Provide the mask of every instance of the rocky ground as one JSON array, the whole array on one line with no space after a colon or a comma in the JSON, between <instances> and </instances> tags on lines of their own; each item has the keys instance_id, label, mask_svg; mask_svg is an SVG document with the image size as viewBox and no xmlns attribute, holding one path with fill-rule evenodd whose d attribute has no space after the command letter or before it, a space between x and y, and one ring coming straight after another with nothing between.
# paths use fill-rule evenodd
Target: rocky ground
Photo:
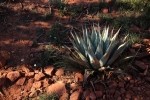
<instances>
[{"instance_id":1,"label":"rocky ground","mask_svg":"<svg viewBox=\"0 0 150 100\"><path fill-rule=\"evenodd\" d=\"M0 13L4 16L0 23L0 84L0 100L27 100L29 99L38 100L40 95L45 94L50 94L55 93L59 95L60 100L150 100L150 65L150 38L143 39L141 43L137 43L132 46L132 48L129 48L129 51L132 55L138 53L137 57L133 60L129 61L128 65L122 64L122 65L130 67L125 69L132 73L128 73L122 77L115 79L111 78L105 81L101 81L89 82L91 83L83 87L83 79L84 81L83 73L79 71L68 71L62 68L56 68L51 65L44 68L39 68L33 67L33 64L36 64L33 55L37 55L39 52L43 51L43 46L33 46L34 42L42 43L46 40L45 37L40 37L36 34L40 33L45 34L54 23L58 20L63 23L70 27L70 18L67 16L60 16L57 11L53 13L55 16L49 20L45 20L45 17L42 16L49 11L48 0L25 0L23 3L24 6L23 10L20 3L10 4L5 8L1 7L3 13ZM69 4L85 2L84 0L69 0ZM97 2L97 0L91 0L86 2ZM137 73L133 74L132 70L136 69ZM81 20L79 24L80 24L84 21Z\"/></svg>"},{"instance_id":2,"label":"rocky ground","mask_svg":"<svg viewBox=\"0 0 150 100\"><path fill-rule=\"evenodd\" d=\"M23 100L23 99L27 100L29 99L38 100L40 95L48 93L49 94L55 93L59 95L60 99L61 100L97 100L112 100L113 97L113 100L149 100L150 98L149 96L150 92L150 78L146 75L138 77L132 77L131 75L127 75L123 78L119 79L112 79L105 81L107 83L100 82L100 81L93 83L93 88L91 84L85 87L81 84L83 81L83 75L80 71L72 72L65 71L62 68L56 69L52 66L48 66L44 68L44 70L33 69L29 66L25 65L21 65L20 67L15 70L10 69L6 70L1 70L0 73L0 88L1 86L0 95L0 99L3 100Z\"/></svg>"}]
</instances>

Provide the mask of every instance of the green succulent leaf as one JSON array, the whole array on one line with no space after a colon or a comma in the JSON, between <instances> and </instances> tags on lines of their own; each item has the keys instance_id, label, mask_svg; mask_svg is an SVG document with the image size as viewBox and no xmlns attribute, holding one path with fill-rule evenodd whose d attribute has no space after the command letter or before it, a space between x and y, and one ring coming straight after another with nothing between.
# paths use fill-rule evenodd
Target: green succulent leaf
<instances>
[{"instance_id":1,"label":"green succulent leaf","mask_svg":"<svg viewBox=\"0 0 150 100\"><path fill-rule=\"evenodd\" d=\"M77 63L78 61L79 63L83 62L85 62L81 64L83 65L84 64L90 68L95 69L106 68L114 63L114 62L125 49L128 45L127 38L129 36L125 36L124 39L120 40L118 38L119 33L120 29L114 34L113 32L114 28L109 34L109 27L104 27L104 28L102 31L98 25L98 28L97 28L93 25L91 28L91 30L88 30L85 26L82 31L83 32L82 36L80 36L75 33L71 33L73 40L70 39L71 43L72 43L76 53L74 53L78 55L79 56L73 55L76 56L72 59L77 59ZM80 62L79 59L80 59L82 61Z\"/></svg>"},{"instance_id":2,"label":"green succulent leaf","mask_svg":"<svg viewBox=\"0 0 150 100\"><path fill-rule=\"evenodd\" d=\"M110 65L117 59L127 46L128 44L126 41L125 43L121 44L113 54L111 58L108 62L107 64Z\"/></svg>"},{"instance_id":3,"label":"green succulent leaf","mask_svg":"<svg viewBox=\"0 0 150 100\"><path fill-rule=\"evenodd\" d=\"M112 51L115 49L118 44L118 42L116 41L112 41L111 44L110 44L102 58L101 57L102 64L101 66L107 65L106 64L108 60L111 55Z\"/></svg>"}]
</instances>

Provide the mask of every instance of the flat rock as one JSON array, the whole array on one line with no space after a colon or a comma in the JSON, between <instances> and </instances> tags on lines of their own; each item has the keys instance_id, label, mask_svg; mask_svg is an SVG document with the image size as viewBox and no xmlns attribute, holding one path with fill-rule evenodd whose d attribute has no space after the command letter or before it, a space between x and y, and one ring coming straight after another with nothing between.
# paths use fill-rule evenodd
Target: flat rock
<instances>
[{"instance_id":1,"label":"flat rock","mask_svg":"<svg viewBox=\"0 0 150 100\"><path fill-rule=\"evenodd\" d=\"M41 2L46 3L46 4L49 3L49 0L41 0Z\"/></svg>"},{"instance_id":2,"label":"flat rock","mask_svg":"<svg viewBox=\"0 0 150 100\"><path fill-rule=\"evenodd\" d=\"M39 95L40 91L38 90L34 90L36 91L32 91L29 95L29 97L37 97Z\"/></svg>"},{"instance_id":3,"label":"flat rock","mask_svg":"<svg viewBox=\"0 0 150 100\"><path fill-rule=\"evenodd\" d=\"M13 82L17 80L21 75L20 76L20 72L16 71L11 71L13 72L8 72L8 73L6 77Z\"/></svg>"},{"instance_id":4,"label":"flat rock","mask_svg":"<svg viewBox=\"0 0 150 100\"><path fill-rule=\"evenodd\" d=\"M24 86L26 87L25 90L26 91L30 91L32 86L34 82L34 80L35 79L31 78L26 82L28 83Z\"/></svg>"},{"instance_id":5,"label":"flat rock","mask_svg":"<svg viewBox=\"0 0 150 100\"><path fill-rule=\"evenodd\" d=\"M43 79L45 80L42 80L43 87L48 87L52 82L52 80L47 78Z\"/></svg>"},{"instance_id":6,"label":"flat rock","mask_svg":"<svg viewBox=\"0 0 150 100\"><path fill-rule=\"evenodd\" d=\"M90 92L90 90L85 90L83 93L84 98L89 98Z\"/></svg>"},{"instance_id":7,"label":"flat rock","mask_svg":"<svg viewBox=\"0 0 150 100\"><path fill-rule=\"evenodd\" d=\"M92 100L96 100L96 96L93 91L92 93L91 91L90 95L90 99Z\"/></svg>"},{"instance_id":8,"label":"flat rock","mask_svg":"<svg viewBox=\"0 0 150 100\"><path fill-rule=\"evenodd\" d=\"M45 76L42 72L38 72L40 73L35 74L34 79L37 81L41 80L44 76L45 78Z\"/></svg>"},{"instance_id":9,"label":"flat rock","mask_svg":"<svg viewBox=\"0 0 150 100\"><path fill-rule=\"evenodd\" d=\"M46 92L49 94L55 93L59 95L60 96L64 93L66 92L65 84L61 81L59 81L47 87Z\"/></svg>"},{"instance_id":10,"label":"flat rock","mask_svg":"<svg viewBox=\"0 0 150 100\"><path fill-rule=\"evenodd\" d=\"M79 100L81 92L80 91L76 91L72 93L69 100Z\"/></svg>"},{"instance_id":11,"label":"flat rock","mask_svg":"<svg viewBox=\"0 0 150 100\"><path fill-rule=\"evenodd\" d=\"M131 46L136 49L137 49L142 47L143 45L144 44L136 43Z\"/></svg>"},{"instance_id":12,"label":"flat rock","mask_svg":"<svg viewBox=\"0 0 150 100\"><path fill-rule=\"evenodd\" d=\"M118 85L119 87L124 88L124 82L119 82Z\"/></svg>"},{"instance_id":13,"label":"flat rock","mask_svg":"<svg viewBox=\"0 0 150 100\"><path fill-rule=\"evenodd\" d=\"M146 44L150 45L150 39L143 39L143 42Z\"/></svg>"},{"instance_id":14,"label":"flat rock","mask_svg":"<svg viewBox=\"0 0 150 100\"><path fill-rule=\"evenodd\" d=\"M53 66L49 66L45 68L44 69L45 74L52 76L53 75L54 67Z\"/></svg>"},{"instance_id":15,"label":"flat rock","mask_svg":"<svg viewBox=\"0 0 150 100\"><path fill-rule=\"evenodd\" d=\"M35 74L34 72L29 72L24 75L29 78L33 78Z\"/></svg>"},{"instance_id":16,"label":"flat rock","mask_svg":"<svg viewBox=\"0 0 150 100\"><path fill-rule=\"evenodd\" d=\"M19 79L18 79L16 83L18 85L24 85L26 79L27 78L23 77Z\"/></svg>"},{"instance_id":17,"label":"flat rock","mask_svg":"<svg viewBox=\"0 0 150 100\"><path fill-rule=\"evenodd\" d=\"M127 93L126 96L127 99L131 99L131 94Z\"/></svg>"},{"instance_id":18,"label":"flat rock","mask_svg":"<svg viewBox=\"0 0 150 100\"><path fill-rule=\"evenodd\" d=\"M30 70L27 65L24 64L20 66L20 68L23 72L28 73L30 72Z\"/></svg>"},{"instance_id":19,"label":"flat rock","mask_svg":"<svg viewBox=\"0 0 150 100\"><path fill-rule=\"evenodd\" d=\"M144 62L140 61L135 61L135 65L139 67L140 69L145 70L148 68L148 64L147 66Z\"/></svg>"},{"instance_id":20,"label":"flat rock","mask_svg":"<svg viewBox=\"0 0 150 100\"><path fill-rule=\"evenodd\" d=\"M95 90L98 91L103 91L105 89L103 84L99 83L95 83L97 84L94 84ZM108 85L111 86L113 84Z\"/></svg>"},{"instance_id":21,"label":"flat rock","mask_svg":"<svg viewBox=\"0 0 150 100\"><path fill-rule=\"evenodd\" d=\"M61 68L57 69L57 70L55 74L55 75L59 77L63 75L64 75L64 69Z\"/></svg>"},{"instance_id":22,"label":"flat rock","mask_svg":"<svg viewBox=\"0 0 150 100\"><path fill-rule=\"evenodd\" d=\"M117 82L115 81L111 81L109 87L110 88L116 88L117 86Z\"/></svg>"},{"instance_id":23,"label":"flat rock","mask_svg":"<svg viewBox=\"0 0 150 100\"><path fill-rule=\"evenodd\" d=\"M33 88L37 89L41 87L42 85L41 81L37 81L39 82L34 82L32 86Z\"/></svg>"},{"instance_id":24,"label":"flat rock","mask_svg":"<svg viewBox=\"0 0 150 100\"><path fill-rule=\"evenodd\" d=\"M76 74L75 72L75 81L78 82L83 82L83 75L81 73L77 72Z\"/></svg>"},{"instance_id":25,"label":"flat rock","mask_svg":"<svg viewBox=\"0 0 150 100\"><path fill-rule=\"evenodd\" d=\"M58 99L61 100L68 100L69 96L69 94L67 93L63 93L63 95Z\"/></svg>"},{"instance_id":26,"label":"flat rock","mask_svg":"<svg viewBox=\"0 0 150 100\"><path fill-rule=\"evenodd\" d=\"M98 98L102 97L103 93L102 91L95 91L96 97Z\"/></svg>"},{"instance_id":27,"label":"flat rock","mask_svg":"<svg viewBox=\"0 0 150 100\"><path fill-rule=\"evenodd\" d=\"M73 83L71 83L70 86L71 90L73 90L77 89L78 85L79 84Z\"/></svg>"}]
</instances>

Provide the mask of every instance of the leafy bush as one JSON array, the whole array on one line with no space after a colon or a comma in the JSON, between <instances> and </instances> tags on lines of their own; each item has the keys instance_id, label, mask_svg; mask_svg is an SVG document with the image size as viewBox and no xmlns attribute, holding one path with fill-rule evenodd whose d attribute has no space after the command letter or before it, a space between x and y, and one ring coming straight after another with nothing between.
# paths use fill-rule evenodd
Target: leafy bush
<instances>
[{"instance_id":1,"label":"leafy bush","mask_svg":"<svg viewBox=\"0 0 150 100\"><path fill-rule=\"evenodd\" d=\"M54 93L50 95L46 94L44 94L39 97L39 100L59 100L59 96L55 93Z\"/></svg>"}]
</instances>

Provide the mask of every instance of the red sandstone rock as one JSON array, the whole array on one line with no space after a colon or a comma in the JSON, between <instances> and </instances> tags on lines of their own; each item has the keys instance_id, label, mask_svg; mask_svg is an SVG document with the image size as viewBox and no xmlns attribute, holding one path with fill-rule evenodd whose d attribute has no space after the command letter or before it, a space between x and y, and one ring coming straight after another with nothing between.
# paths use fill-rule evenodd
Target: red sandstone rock
<instances>
[{"instance_id":1,"label":"red sandstone rock","mask_svg":"<svg viewBox=\"0 0 150 100\"><path fill-rule=\"evenodd\" d=\"M90 90L85 90L83 93L83 95L85 99L88 98L89 98L90 92Z\"/></svg>"},{"instance_id":2,"label":"red sandstone rock","mask_svg":"<svg viewBox=\"0 0 150 100\"><path fill-rule=\"evenodd\" d=\"M23 85L25 82L26 79L27 78L23 77L19 79L18 80L16 83L18 85Z\"/></svg>"},{"instance_id":3,"label":"red sandstone rock","mask_svg":"<svg viewBox=\"0 0 150 100\"><path fill-rule=\"evenodd\" d=\"M92 100L96 100L96 96L93 91L92 93L91 91L90 95L90 99Z\"/></svg>"},{"instance_id":4,"label":"red sandstone rock","mask_svg":"<svg viewBox=\"0 0 150 100\"><path fill-rule=\"evenodd\" d=\"M35 75L34 79L37 81L41 80L45 75L41 72L40 72L36 74Z\"/></svg>"},{"instance_id":5,"label":"red sandstone rock","mask_svg":"<svg viewBox=\"0 0 150 100\"><path fill-rule=\"evenodd\" d=\"M132 45L132 47L137 49L142 47L143 45L144 44L136 43Z\"/></svg>"},{"instance_id":6,"label":"red sandstone rock","mask_svg":"<svg viewBox=\"0 0 150 100\"><path fill-rule=\"evenodd\" d=\"M30 69L26 67L29 67L26 65L21 65L20 67L23 72L28 73L30 72Z\"/></svg>"},{"instance_id":7,"label":"red sandstone rock","mask_svg":"<svg viewBox=\"0 0 150 100\"><path fill-rule=\"evenodd\" d=\"M60 96L64 93L66 92L65 84L61 81L59 81L47 87L46 92L49 94L55 93L59 95Z\"/></svg>"},{"instance_id":8,"label":"red sandstone rock","mask_svg":"<svg viewBox=\"0 0 150 100\"><path fill-rule=\"evenodd\" d=\"M52 82L50 79L46 78L41 82L43 83L43 87L45 87L49 86Z\"/></svg>"},{"instance_id":9,"label":"red sandstone rock","mask_svg":"<svg viewBox=\"0 0 150 100\"><path fill-rule=\"evenodd\" d=\"M13 72L9 72L7 75L7 78L11 80L13 82L17 80L21 75L20 76L20 72L16 71L11 71Z\"/></svg>"},{"instance_id":10,"label":"red sandstone rock","mask_svg":"<svg viewBox=\"0 0 150 100\"><path fill-rule=\"evenodd\" d=\"M118 85L119 87L124 88L124 83L123 82L119 82Z\"/></svg>"},{"instance_id":11,"label":"red sandstone rock","mask_svg":"<svg viewBox=\"0 0 150 100\"><path fill-rule=\"evenodd\" d=\"M148 68L148 64L147 66L144 62L140 61L135 61L135 65L139 67L140 69L145 70Z\"/></svg>"},{"instance_id":12,"label":"red sandstone rock","mask_svg":"<svg viewBox=\"0 0 150 100\"><path fill-rule=\"evenodd\" d=\"M72 90L78 89L77 88L78 85L75 83L74 83L70 84L71 91Z\"/></svg>"},{"instance_id":13,"label":"red sandstone rock","mask_svg":"<svg viewBox=\"0 0 150 100\"><path fill-rule=\"evenodd\" d=\"M90 100L90 96L88 96L84 99L86 100Z\"/></svg>"},{"instance_id":14,"label":"red sandstone rock","mask_svg":"<svg viewBox=\"0 0 150 100\"><path fill-rule=\"evenodd\" d=\"M80 91L76 91L72 93L69 100L79 100L81 92Z\"/></svg>"},{"instance_id":15,"label":"red sandstone rock","mask_svg":"<svg viewBox=\"0 0 150 100\"><path fill-rule=\"evenodd\" d=\"M39 82L34 82L32 86L33 88L37 89L41 87L42 85L41 81L37 81Z\"/></svg>"},{"instance_id":16,"label":"red sandstone rock","mask_svg":"<svg viewBox=\"0 0 150 100\"><path fill-rule=\"evenodd\" d=\"M102 91L95 91L96 96L97 98L102 97L103 94Z\"/></svg>"},{"instance_id":17,"label":"red sandstone rock","mask_svg":"<svg viewBox=\"0 0 150 100\"><path fill-rule=\"evenodd\" d=\"M25 86L25 88L26 86L25 91L30 91L33 83L34 81L34 79L32 77L31 80L30 78Z\"/></svg>"},{"instance_id":18,"label":"red sandstone rock","mask_svg":"<svg viewBox=\"0 0 150 100\"><path fill-rule=\"evenodd\" d=\"M24 75L29 78L33 78L35 74L34 72L29 72Z\"/></svg>"},{"instance_id":19,"label":"red sandstone rock","mask_svg":"<svg viewBox=\"0 0 150 100\"><path fill-rule=\"evenodd\" d=\"M46 4L49 3L49 0L41 0L41 2L46 3Z\"/></svg>"},{"instance_id":20,"label":"red sandstone rock","mask_svg":"<svg viewBox=\"0 0 150 100\"><path fill-rule=\"evenodd\" d=\"M64 69L61 68L57 69L56 73L55 74L55 75L60 77L60 76L64 75Z\"/></svg>"},{"instance_id":21,"label":"red sandstone rock","mask_svg":"<svg viewBox=\"0 0 150 100\"><path fill-rule=\"evenodd\" d=\"M83 82L83 75L80 73L78 71L75 75L75 81L78 82Z\"/></svg>"},{"instance_id":22,"label":"red sandstone rock","mask_svg":"<svg viewBox=\"0 0 150 100\"><path fill-rule=\"evenodd\" d=\"M61 100L68 100L69 96L69 94L67 93L63 93L63 95L58 99Z\"/></svg>"},{"instance_id":23,"label":"red sandstone rock","mask_svg":"<svg viewBox=\"0 0 150 100\"><path fill-rule=\"evenodd\" d=\"M53 75L54 67L50 66L49 66L45 68L44 67L44 72L48 75L52 76Z\"/></svg>"}]
</instances>

